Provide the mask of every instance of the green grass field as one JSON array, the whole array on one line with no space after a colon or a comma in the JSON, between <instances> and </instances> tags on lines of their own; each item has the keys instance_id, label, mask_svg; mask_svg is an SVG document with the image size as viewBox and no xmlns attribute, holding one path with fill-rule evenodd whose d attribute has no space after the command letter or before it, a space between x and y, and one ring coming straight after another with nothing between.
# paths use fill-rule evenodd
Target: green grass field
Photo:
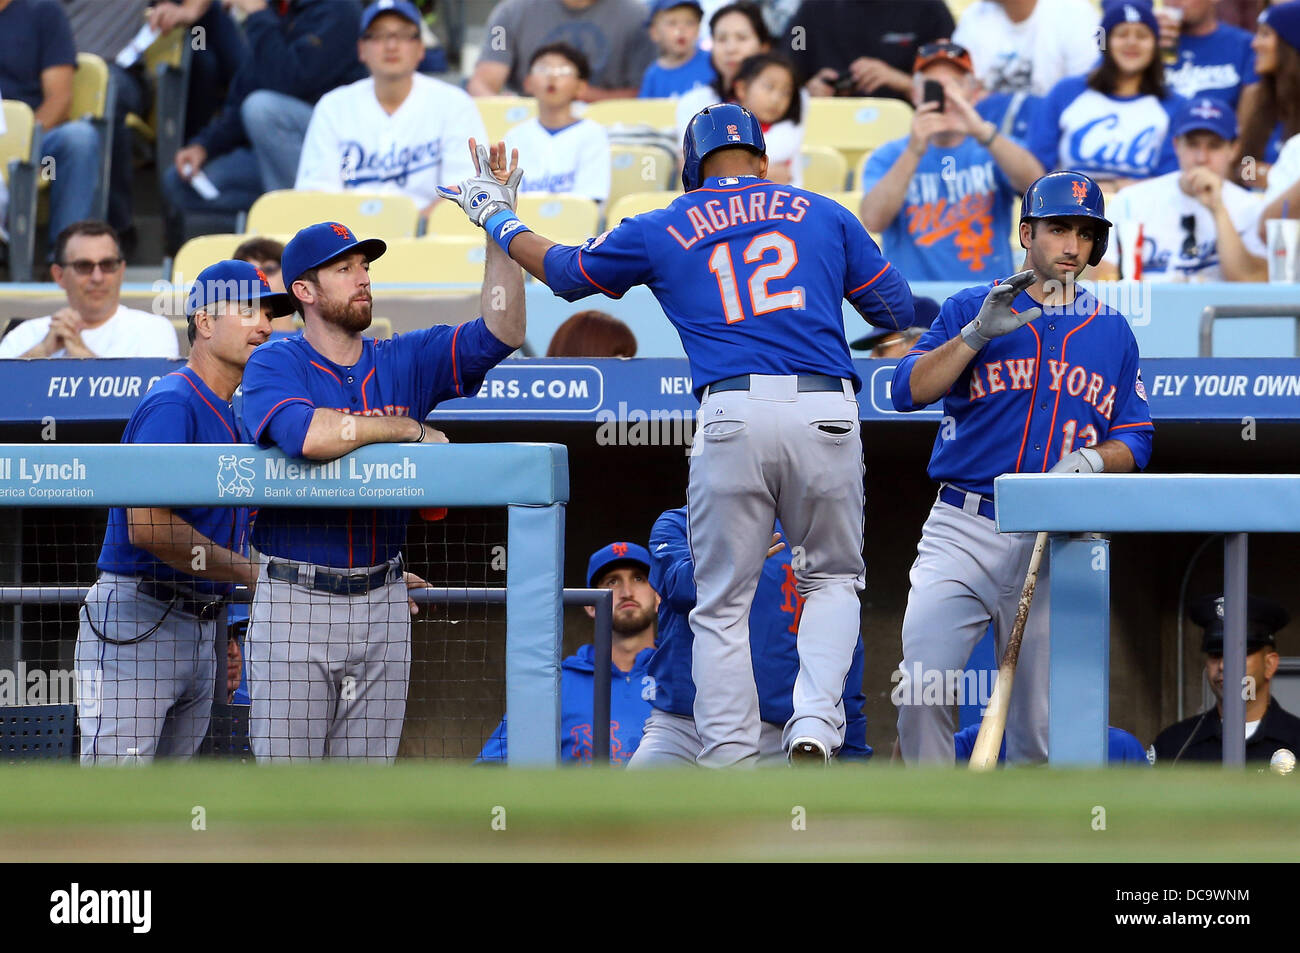
<instances>
[{"instance_id":1,"label":"green grass field","mask_svg":"<svg viewBox=\"0 0 1300 953\"><path fill-rule=\"evenodd\" d=\"M979 777L968 773L845 767L824 771L765 770L747 773L680 771L640 774L592 770L526 771L410 762L389 768L336 765L266 767L207 763L90 771L71 766L0 767L0 861L154 860L175 861L264 860L952 860L1197 861L1295 860L1300 839L1300 778L1209 770L1082 772L1024 768ZM1105 830L1094 830L1095 808L1104 808ZM196 806L203 808L206 830L194 830ZM795 829L802 807L804 830Z\"/></svg>"}]
</instances>

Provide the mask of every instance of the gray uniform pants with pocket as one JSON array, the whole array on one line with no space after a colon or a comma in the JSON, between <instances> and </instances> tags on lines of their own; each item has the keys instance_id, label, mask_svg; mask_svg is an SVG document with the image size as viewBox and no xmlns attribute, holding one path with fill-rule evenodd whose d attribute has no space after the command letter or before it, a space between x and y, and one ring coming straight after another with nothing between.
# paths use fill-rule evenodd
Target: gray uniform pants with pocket
<instances>
[{"instance_id":1,"label":"gray uniform pants with pocket","mask_svg":"<svg viewBox=\"0 0 1300 953\"><path fill-rule=\"evenodd\" d=\"M957 686L970 685L961 676L970 655L992 621L995 628L997 656L1000 660L1010 637L1036 533L998 534L992 520L977 513L978 495L968 494L965 509L936 500L924 527L916 559L910 571L910 589L902 634L903 658L892 694L897 707L900 748L905 763L955 763L953 709ZM1021 648L1007 717L1006 736L1008 762L1043 762L1048 756L1049 632L1049 565L1045 552Z\"/></svg>"},{"instance_id":2,"label":"gray uniform pants with pocket","mask_svg":"<svg viewBox=\"0 0 1300 953\"><path fill-rule=\"evenodd\" d=\"M695 765L703 746L693 718L653 708L644 726L644 733L636 751L628 764L628 770L648 768ZM786 757L782 741L783 726L761 722L759 763L781 762Z\"/></svg>"},{"instance_id":3,"label":"gray uniform pants with pocket","mask_svg":"<svg viewBox=\"0 0 1300 953\"><path fill-rule=\"evenodd\" d=\"M208 732L216 678L215 621L203 621L138 592L136 577L103 572L88 593L82 607L75 653L81 758L83 764L125 763L163 757L189 758L196 754Z\"/></svg>"},{"instance_id":4,"label":"gray uniform pants with pocket","mask_svg":"<svg viewBox=\"0 0 1300 953\"><path fill-rule=\"evenodd\" d=\"M695 723L704 746L697 761L705 766L750 765L759 761L762 726L749 646L748 617L777 516L783 525L799 592L805 600L797 639L800 667L793 693L794 714L784 731L783 746L804 735L817 739L830 753L842 746L845 721L841 695L860 628L859 592L864 588L863 537L864 469L857 402L847 381L839 392L797 392L795 376L752 376L750 390L707 393L700 407L689 477L689 531L698 600L688 619L693 633L693 675L696 686Z\"/></svg>"}]
</instances>

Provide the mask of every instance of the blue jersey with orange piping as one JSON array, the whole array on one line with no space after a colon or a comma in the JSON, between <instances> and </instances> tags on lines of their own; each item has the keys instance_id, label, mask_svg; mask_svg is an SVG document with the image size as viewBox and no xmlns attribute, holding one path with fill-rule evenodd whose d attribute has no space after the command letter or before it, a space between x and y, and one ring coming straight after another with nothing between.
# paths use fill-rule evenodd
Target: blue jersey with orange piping
<instances>
[{"instance_id":1,"label":"blue jersey with orange piping","mask_svg":"<svg viewBox=\"0 0 1300 953\"><path fill-rule=\"evenodd\" d=\"M313 414L318 407L363 416L408 416L422 420L442 400L476 394L486 372L514 350L498 340L481 318L456 326L437 326L394 336L390 341L364 338L361 354L354 366L337 365L314 349L302 335L262 344L249 359L243 379L241 423L246 439L264 446L276 446L290 456L299 457ZM373 566L395 557L404 542L409 510L393 508L366 509L265 507L260 507L253 535L254 546L267 555L333 567Z\"/></svg>"},{"instance_id":2,"label":"blue jersey with orange piping","mask_svg":"<svg viewBox=\"0 0 1300 953\"><path fill-rule=\"evenodd\" d=\"M236 420L230 403L216 395L191 367L186 366L159 379L138 404L127 424L121 442L125 444L234 444L240 442ZM234 583L199 579L161 562L153 554L130 543L125 508L110 508L108 524L97 565L101 571L139 576L193 587L197 592L230 594ZM245 507L177 507L171 512L218 545L242 553L248 552L249 510Z\"/></svg>"},{"instance_id":3,"label":"blue jersey with orange piping","mask_svg":"<svg viewBox=\"0 0 1300 953\"><path fill-rule=\"evenodd\" d=\"M1154 430L1140 371L1138 347L1127 318L1080 288L1073 304L1051 309L1017 330L992 340L976 355L943 398L945 422L940 428L929 465L931 479L990 496L994 478L1005 473L1046 472L1071 451L1117 438L1128 446L1140 471L1149 462ZM912 399L910 377L917 358L951 340L976 315L993 283L966 288L946 300L933 324L895 369L891 389L892 404L901 412L921 409ZM1037 306L1037 302L1022 290L1012 305L1017 312Z\"/></svg>"},{"instance_id":4,"label":"blue jersey with orange piping","mask_svg":"<svg viewBox=\"0 0 1300 953\"><path fill-rule=\"evenodd\" d=\"M544 257L546 284L570 302L598 292L617 298L639 283L650 289L677 330L690 363L696 397L709 383L741 374L830 374L859 384L846 342L841 302L846 297L870 324L890 329L908 326L913 316L912 295L904 277L890 265L854 214L825 196L750 176L706 179L703 186L674 200L667 208L624 219L616 227L580 246L553 246Z\"/></svg>"}]
</instances>

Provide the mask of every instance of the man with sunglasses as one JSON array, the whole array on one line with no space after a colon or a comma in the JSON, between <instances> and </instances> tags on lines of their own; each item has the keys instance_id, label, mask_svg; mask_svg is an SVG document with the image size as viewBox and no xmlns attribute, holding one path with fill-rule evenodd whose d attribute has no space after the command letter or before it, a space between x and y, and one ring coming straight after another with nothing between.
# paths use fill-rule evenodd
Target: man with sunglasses
<instances>
[{"instance_id":1,"label":"man with sunglasses","mask_svg":"<svg viewBox=\"0 0 1300 953\"><path fill-rule=\"evenodd\" d=\"M486 141L483 121L471 97L460 88L417 72L426 52L420 33L420 13L408 0L375 0L362 14L357 58L368 68L369 76L325 94L314 107L299 162L295 187L300 190L342 191L355 190L409 195L427 215L436 199L438 183L470 177L475 171L463 143L468 137Z\"/></svg>"},{"instance_id":2,"label":"man with sunglasses","mask_svg":"<svg viewBox=\"0 0 1300 953\"><path fill-rule=\"evenodd\" d=\"M1238 131L1237 117L1226 101L1202 95L1185 104L1171 128L1180 170L1122 188L1111 203L1111 214L1117 225L1142 225L1141 279L1153 281L1267 281L1267 253L1258 231L1258 221L1266 200L1225 179L1233 161ZM1127 265L1129 253L1112 242L1096 271L1097 279L1121 278L1121 260Z\"/></svg>"},{"instance_id":3,"label":"man with sunglasses","mask_svg":"<svg viewBox=\"0 0 1300 953\"><path fill-rule=\"evenodd\" d=\"M52 274L55 281L66 293L68 305L51 315L22 322L0 341L0 358L179 357L177 334L169 321L161 316L125 307L120 302L124 263L116 231L105 222L79 221L66 227L56 238Z\"/></svg>"},{"instance_id":4,"label":"man with sunglasses","mask_svg":"<svg viewBox=\"0 0 1300 953\"><path fill-rule=\"evenodd\" d=\"M1038 160L1024 148L1001 134L997 125L982 118L971 103L976 88L970 57L965 49L944 39L921 47L915 59L912 96L916 109L909 136L882 145L870 155L862 174L861 219L869 230L882 235L882 249L910 280L952 281L963 280L989 281L1013 271L1010 210L1012 202L1044 171Z\"/></svg>"}]
</instances>

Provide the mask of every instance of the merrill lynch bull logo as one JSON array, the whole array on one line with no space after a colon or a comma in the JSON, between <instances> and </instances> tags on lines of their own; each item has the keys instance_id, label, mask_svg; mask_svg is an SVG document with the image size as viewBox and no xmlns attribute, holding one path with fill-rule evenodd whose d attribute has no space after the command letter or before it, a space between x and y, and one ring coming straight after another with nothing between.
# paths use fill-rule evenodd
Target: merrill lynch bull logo
<instances>
[{"instance_id":1,"label":"merrill lynch bull logo","mask_svg":"<svg viewBox=\"0 0 1300 953\"><path fill-rule=\"evenodd\" d=\"M228 496L251 497L254 493L252 481L254 475L252 467L255 458L238 458L234 455L220 455L217 476L218 497Z\"/></svg>"}]
</instances>

